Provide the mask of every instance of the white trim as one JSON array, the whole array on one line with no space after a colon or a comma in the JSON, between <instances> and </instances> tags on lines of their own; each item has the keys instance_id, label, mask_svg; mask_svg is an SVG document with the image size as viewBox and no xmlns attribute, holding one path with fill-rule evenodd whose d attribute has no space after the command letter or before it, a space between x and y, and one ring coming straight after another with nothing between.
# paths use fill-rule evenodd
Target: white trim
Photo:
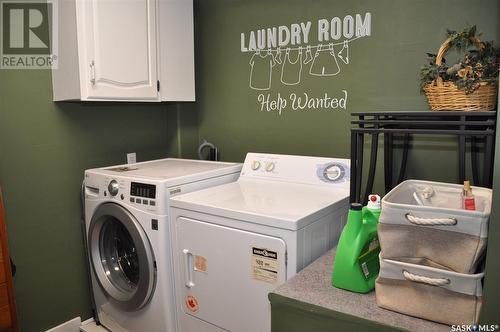
<instances>
[{"instance_id":1,"label":"white trim","mask_svg":"<svg viewBox=\"0 0 500 332\"><path fill-rule=\"evenodd\" d=\"M79 316L50 329L45 332L78 332L80 331L80 327L82 323L80 318Z\"/></svg>"},{"instance_id":2,"label":"white trim","mask_svg":"<svg viewBox=\"0 0 500 332\"><path fill-rule=\"evenodd\" d=\"M109 332L110 330L101 325L97 325L94 319L92 318L85 320L82 324L79 330L81 332Z\"/></svg>"},{"instance_id":3,"label":"white trim","mask_svg":"<svg viewBox=\"0 0 500 332\"><path fill-rule=\"evenodd\" d=\"M94 322L95 322L94 318L92 317L86 320L81 322L81 324L82 326L93 323Z\"/></svg>"}]
</instances>

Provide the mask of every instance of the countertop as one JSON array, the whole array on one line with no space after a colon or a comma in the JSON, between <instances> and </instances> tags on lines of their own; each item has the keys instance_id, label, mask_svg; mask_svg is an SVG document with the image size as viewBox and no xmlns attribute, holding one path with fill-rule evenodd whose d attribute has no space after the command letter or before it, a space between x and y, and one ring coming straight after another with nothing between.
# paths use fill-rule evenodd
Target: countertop
<instances>
[{"instance_id":1,"label":"countertop","mask_svg":"<svg viewBox=\"0 0 500 332\"><path fill-rule=\"evenodd\" d=\"M360 294L351 292L336 288L331 285L331 274L336 247L319 258L301 271L285 283L273 291L273 293L296 300L328 309L334 311L346 314L409 331L450 331L450 326L429 321L405 315L377 307L374 291L366 294Z\"/></svg>"}]
</instances>

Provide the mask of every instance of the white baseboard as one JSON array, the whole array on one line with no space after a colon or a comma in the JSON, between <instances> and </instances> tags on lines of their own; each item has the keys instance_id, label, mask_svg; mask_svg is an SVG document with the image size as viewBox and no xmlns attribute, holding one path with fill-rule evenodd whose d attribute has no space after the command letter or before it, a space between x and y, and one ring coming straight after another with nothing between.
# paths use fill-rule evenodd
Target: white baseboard
<instances>
[{"instance_id":1,"label":"white baseboard","mask_svg":"<svg viewBox=\"0 0 500 332\"><path fill-rule=\"evenodd\" d=\"M93 318L92 318L83 322L80 328L80 332L109 332L111 331L105 328L101 325L97 325Z\"/></svg>"},{"instance_id":2,"label":"white baseboard","mask_svg":"<svg viewBox=\"0 0 500 332\"><path fill-rule=\"evenodd\" d=\"M81 322L81 324L82 326L95 322L94 318L92 317L86 320Z\"/></svg>"},{"instance_id":3,"label":"white baseboard","mask_svg":"<svg viewBox=\"0 0 500 332\"><path fill-rule=\"evenodd\" d=\"M80 327L82 323L80 317L77 317L70 320L50 329L45 332L78 332L80 331Z\"/></svg>"}]
</instances>

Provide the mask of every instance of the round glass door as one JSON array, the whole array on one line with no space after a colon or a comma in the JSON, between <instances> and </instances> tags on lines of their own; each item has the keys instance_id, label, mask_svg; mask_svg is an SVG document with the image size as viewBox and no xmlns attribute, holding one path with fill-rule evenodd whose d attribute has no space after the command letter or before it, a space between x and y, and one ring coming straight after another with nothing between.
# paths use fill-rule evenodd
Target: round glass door
<instances>
[{"instance_id":1,"label":"round glass door","mask_svg":"<svg viewBox=\"0 0 500 332\"><path fill-rule=\"evenodd\" d=\"M126 292L134 292L137 288L139 277L139 259L137 255L137 249L131 236L121 222L113 217L110 217L103 225L101 232L99 244L101 262L103 266L105 273L114 286Z\"/></svg>"},{"instance_id":2,"label":"round glass door","mask_svg":"<svg viewBox=\"0 0 500 332\"><path fill-rule=\"evenodd\" d=\"M138 310L148 303L153 293L156 280L156 272L152 248L146 234L141 226L134 217L125 208L113 203L105 203L96 210L91 221L88 238L90 254L94 272L102 289L105 293L109 301L122 310L131 311Z\"/></svg>"}]
</instances>

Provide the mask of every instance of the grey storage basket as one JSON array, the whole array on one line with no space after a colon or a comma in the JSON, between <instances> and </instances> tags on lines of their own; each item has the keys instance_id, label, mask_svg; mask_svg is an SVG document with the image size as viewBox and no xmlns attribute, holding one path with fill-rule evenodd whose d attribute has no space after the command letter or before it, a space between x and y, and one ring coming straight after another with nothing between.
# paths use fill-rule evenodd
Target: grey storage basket
<instances>
[{"instance_id":1,"label":"grey storage basket","mask_svg":"<svg viewBox=\"0 0 500 332\"><path fill-rule=\"evenodd\" d=\"M488 219L490 214L492 192L490 188L472 187L476 203L476 212L462 209L461 193L463 187L460 185L436 182L413 180L409 180L401 183L388 193L382 200L382 209L379 221L378 235L384 258L464 273L475 273L486 248L488 228Z\"/></svg>"},{"instance_id":2,"label":"grey storage basket","mask_svg":"<svg viewBox=\"0 0 500 332\"><path fill-rule=\"evenodd\" d=\"M380 259L380 271L375 286L377 303L380 307L417 317L452 325L472 325L478 322L482 296L482 285L481 280L485 273L473 274L464 274L418 265L385 259L382 252Z\"/></svg>"}]
</instances>

